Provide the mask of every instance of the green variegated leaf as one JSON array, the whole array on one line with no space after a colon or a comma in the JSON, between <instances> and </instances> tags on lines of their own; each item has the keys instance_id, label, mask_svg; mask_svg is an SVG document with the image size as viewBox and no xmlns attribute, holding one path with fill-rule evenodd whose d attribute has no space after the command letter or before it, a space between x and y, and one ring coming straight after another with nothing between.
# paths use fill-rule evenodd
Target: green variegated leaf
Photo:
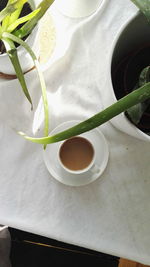
<instances>
[{"instance_id":1,"label":"green variegated leaf","mask_svg":"<svg viewBox=\"0 0 150 267\"><path fill-rule=\"evenodd\" d=\"M144 68L140 74L139 80L138 87L140 87L147 83L148 82L150 82L150 66L149 66L145 68Z\"/></svg>"},{"instance_id":2,"label":"green variegated leaf","mask_svg":"<svg viewBox=\"0 0 150 267\"><path fill-rule=\"evenodd\" d=\"M150 22L150 0L131 0L140 10L146 17L149 22Z\"/></svg>"},{"instance_id":3,"label":"green variegated leaf","mask_svg":"<svg viewBox=\"0 0 150 267\"><path fill-rule=\"evenodd\" d=\"M127 115L133 123L137 125L140 121L143 115L146 110L150 105L150 99L147 100L143 102L133 106L129 109L126 112ZM149 66L145 68L144 68L141 73L139 78L139 82L137 84L136 88L134 90L138 89L137 88L142 86L149 82L150 82L150 68Z\"/></svg>"},{"instance_id":4,"label":"green variegated leaf","mask_svg":"<svg viewBox=\"0 0 150 267\"><path fill-rule=\"evenodd\" d=\"M9 27L8 25L7 32L11 32L15 30L19 25L28 21L32 19L40 10L41 9L37 9L27 15L18 19L17 19L11 24L10 25Z\"/></svg>"},{"instance_id":5,"label":"green variegated leaf","mask_svg":"<svg viewBox=\"0 0 150 267\"><path fill-rule=\"evenodd\" d=\"M150 101L146 101L148 102L140 103L132 107L128 110L127 111L126 113L127 115L134 124L137 125L140 121L144 113L148 107L150 103Z\"/></svg>"},{"instance_id":6,"label":"green variegated leaf","mask_svg":"<svg viewBox=\"0 0 150 267\"><path fill-rule=\"evenodd\" d=\"M36 16L26 23L21 28L14 32L14 36L15 35L22 39L23 37L28 35L32 30L41 18L52 4L55 1L53 0L44 0L39 4L38 8L40 8L40 10L36 15Z\"/></svg>"},{"instance_id":7,"label":"green variegated leaf","mask_svg":"<svg viewBox=\"0 0 150 267\"><path fill-rule=\"evenodd\" d=\"M19 8L28 0L15 0L8 2L7 6L0 12L0 22L5 19L5 18L13 13L18 9L19 11ZM7 25L7 22L3 23L5 24L6 23ZM15 17L16 19L16 16Z\"/></svg>"},{"instance_id":8,"label":"green variegated leaf","mask_svg":"<svg viewBox=\"0 0 150 267\"><path fill-rule=\"evenodd\" d=\"M13 3L15 4L11 4L9 5L0 12L0 22L9 15L13 13L16 9L15 3L17 2Z\"/></svg>"},{"instance_id":9,"label":"green variegated leaf","mask_svg":"<svg viewBox=\"0 0 150 267\"><path fill-rule=\"evenodd\" d=\"M3 19L2 24L3 30L7 30L6 29L9 23L10 15L12 14L8 15ZM11 5L9 4L13 3L13 0L8 0L7 5L5 6ZM15 11L14 10L14 12L15 12Z\"/></svg>"},{"instance_id":10,"label":"green variegated leaf","mask_svg":"<svg viewBox=\"0 0 150 267\"><path fill-rule=\"evenodd\" d=\"M10 16L12 14L8 15L3 19L2 24L3 31L5 31L7 28L9 24Z\"/></svg>"},{"instance_id":11,"label":"green variegated leaf","mask_svg":"<svg viewBox=\"0 0 150 267\"><path fill-rule=\"evenodd\" d=\"M18 2L16 11L15 12L11 14L9 21L9 25L10 25L14 22L19 18L21 12L24 5L27 1L28 0L23 0L19 2Z\"/></svg>"}]
</instances>

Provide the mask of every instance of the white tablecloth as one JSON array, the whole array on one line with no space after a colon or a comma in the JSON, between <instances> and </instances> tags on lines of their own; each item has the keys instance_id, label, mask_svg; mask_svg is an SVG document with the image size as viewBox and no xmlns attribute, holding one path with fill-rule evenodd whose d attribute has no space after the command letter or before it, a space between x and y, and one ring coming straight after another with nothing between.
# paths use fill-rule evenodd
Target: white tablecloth
<instances>
[{"instance_id":1,"label":"white tablecloth","mask_svg":"<svg viewBox=\"0 0 150 267\"><path fill-rule=\"evenodd\" d=\"M7 126L7 117L10 123L11 108L16 105L17 114L13 114L13 119L20 118L20 126L25 124L21 119L22 113L18 111L19 105L23 111L24 106L19 101L16 95L16 104L11 98L6 109L2 110L0 129L0 223L62 241L141 262L145 264L150 264L150 164L150 145L120 132L108 122L100 128L109 142L110 152L110 157L108 165L102 177L89 185L75 188L63 185L50 176L43 162L41 146L26 141ZM48 90L51 119L50 129L52 129L62 122L75 119L82 120L102 110L109 53L114 39L124 22L134 14L137 10L129 0L108 0L104 8L89 18L79 19L70 19L61 15L54 7L50 10L56 23L57 37L57 52L49 62L49 67L45 72L45 76ZM37 91L38 82L33 71L25 77L31 84L33 96ZM11 93L12 86L19 87L17 81L1 83L1 90L7 90ZM38 103L39 96L36 95L35 108ZM29 115L30 123L30 127L33 121ZM5 123L2 119L5 114Z\"/></svg>"}]
</instances>

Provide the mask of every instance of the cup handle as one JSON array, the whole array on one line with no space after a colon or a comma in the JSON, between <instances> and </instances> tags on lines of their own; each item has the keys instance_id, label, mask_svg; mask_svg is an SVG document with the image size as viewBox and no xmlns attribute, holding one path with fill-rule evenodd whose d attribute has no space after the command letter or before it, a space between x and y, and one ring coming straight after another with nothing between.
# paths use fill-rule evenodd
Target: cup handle
<instances>
[{"instance_id":1,"label":"cup handle","mask_svg":"<svg viewBox=\"0 0 150 267\"><path fill-rule=\"evenodd\" d=\"M100 168L95 164L94 164L91 169L91 171L94 175L95 174L100 172Z\"/></svg>"}]
</instances>

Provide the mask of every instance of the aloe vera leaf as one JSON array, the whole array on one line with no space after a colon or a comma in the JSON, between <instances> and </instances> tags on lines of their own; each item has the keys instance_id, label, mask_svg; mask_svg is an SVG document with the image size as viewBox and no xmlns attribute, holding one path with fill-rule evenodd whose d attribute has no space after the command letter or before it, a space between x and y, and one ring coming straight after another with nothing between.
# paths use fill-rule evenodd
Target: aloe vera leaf
<instances>
[{"instance_id":1,"label":"aloe vera leaf","mask_svg":"<svg viewBox=\"0 0 150 267\"><path fill-rule=\"evenodd\" d=\"M7 32L11 32L15 30L19 25L28 21L34 17L40 10L41 9L37 9L35 10L29 14L14 21L16 22L12 23L9 27L8 25Z\"/></svg>"},{"instance_id":2,"label":"aloe vera leaf","mask_svg":"<svg viewBox=\"0 0 150 267\"><path fill-rule=\"evenodd\" d=\"M14 36L15 35L21 39L29 34L41 18L52 4L55 1L53 0L44 0L39 4L38 8L40 8L40 10L37 14L36 16L26 23L19 29L14 32Z\"/></svg>"},{"instance_id":3,"label":"aloe vera leaf","mask_svg":"<svg viewBox=\"0 0 150 267\"><path fill-rule=\"evenodd\" d=\"M134 91L122 98L112 105L88 119L64 131L52 136L37 138L30 137L21 132L18 133L23 136L24 136L24 138L30 141L41 144L45 144L45 145L61 141L77 135L79 135L83 133L91 130L101 125L110 120L121 113L125 111L132 106L138 103L145 101L146 99L150 99L150 82L145 85Z\"/></svg>"},{"instance_id":4,"label":"aloe vera leaf","mask_svg":"<svg viewBox=\"0 0 150 267\"><path fill-rule=\"evenodd\" d=\"M146 17L149 22L150 22L150 0L131 0L140 10Z\"/></svg>"},{"instance_id":5,"label":"aloe vera leaf","mask_svg":"<svg viewBox=\"0 0 150 267\"><path fill-rule=\"evenodd\" d=\"M128 109L126 112L127 115L134 124L137 125L140 121L143 115L143 114L150 105L150 99L147 100L141 103L139 103ZM133 90L137 90L137 88L142 86L148 82L150 82L150 67L148 66L142 70L139 78L139 82L137 84L136 88Z\"/></svg>"},{"instance_id":6,"label":"aloe vera leaf","mask_svg":"<svg viewBox=\"0 0 150 267\"><path fill-rule=\"evenodd\" d=\"M40 69L40 65L35 54L34 53L27 43L12 34L8 33L3 33L3 37L6 38L8 38L21 45L25 48L30 55L35 65L39 78L41 86L42 91L42 95L44 110L45 120L44 135L47 136L48 136L49 130L49 116L48 103L46 90L46 86L44 78L41 70Z\"/></svg>"},{"instance_id":7,"label":"aloe vera leaf","mask_svg":"<svg viewBox=\"0 0 150 267\"><path fill-rule=\"evenodd\" d=\"M31 98L29 93L28 90L25 80L24 75L21 68L17 53L17 50L13 42L7 38L2 38L3 43L4 42L6 49L8 55L10 59L16 73L16 75L19 81L23 91L28 100L31 104L31 109L33 109L33 106Z\"/></svg>"}]
</instances>

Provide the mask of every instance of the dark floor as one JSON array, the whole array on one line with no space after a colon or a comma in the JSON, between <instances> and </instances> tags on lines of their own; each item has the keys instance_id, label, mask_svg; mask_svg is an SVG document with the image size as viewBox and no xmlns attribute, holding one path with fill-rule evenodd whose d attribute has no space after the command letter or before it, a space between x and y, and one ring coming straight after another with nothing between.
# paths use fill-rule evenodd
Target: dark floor
<instances>
[{"instance_id":1,"label":"dark floor","mask_svg":"<svg viewBox=\"0 0 150 267\"><path fill-rule=\"evenodd\" d=\"M17 230L15 229L9 228L11 235L12 242L11 257L12 267L50 267L48 266L55 267L78 267L82 266L103 267L118 267L119 258L115 257L101 253L86 249L64 243L56 241L51 239Z\"/></svg>"}]
</instances>

